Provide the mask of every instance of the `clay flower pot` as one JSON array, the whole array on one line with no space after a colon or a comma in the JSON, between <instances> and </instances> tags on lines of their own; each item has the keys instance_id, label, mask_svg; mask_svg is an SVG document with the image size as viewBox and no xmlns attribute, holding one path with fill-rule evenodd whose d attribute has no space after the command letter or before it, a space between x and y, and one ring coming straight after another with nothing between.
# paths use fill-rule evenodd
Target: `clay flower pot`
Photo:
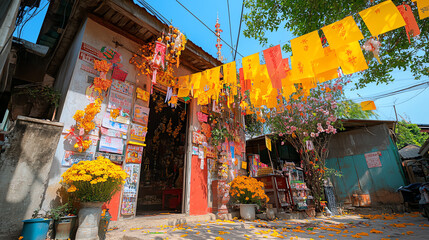
<instances>
[{"instance_id":1,"label":"clay flower pot","mask_svg":"<svg viewBox=\"0 0 429 240\"><path fill-rule=\"evenodd\" d=\"M249 220L250 221L255 219L255 210L256 204L240 204L240 214L241 218L245 220Z\"/></svg>"},{"instance_id":2,"label":"clay flower pot","mask_svg":"<svg viewBox=\"0 0 429 240\"><path fill-rule=\"evenodd\" d=\"M81 202L81 208L78 214L79 224L78 229L76 235L76 240L99 240L98 234L99 224L101 216L103 202Z\"/></svg>"}]
</instances>

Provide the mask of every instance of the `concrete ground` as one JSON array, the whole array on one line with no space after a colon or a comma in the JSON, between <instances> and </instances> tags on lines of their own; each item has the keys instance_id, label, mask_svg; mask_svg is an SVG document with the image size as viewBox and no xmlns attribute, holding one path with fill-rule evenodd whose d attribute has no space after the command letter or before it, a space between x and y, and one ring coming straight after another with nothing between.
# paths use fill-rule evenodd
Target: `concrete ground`
<instances>
[{"instance_id":1,"label":"concrete ground","mask_svg":"<svg viewBox=\"0 0 429 240\"><path fill-rule=\"evenodd\" d=\"M353 239L357 238L374 240L401 239L429 239L429 221L418 213L394 214L381 214L374 212L369 212L364 215L352 214L337 216L326 218L312 218L301 220L283 220L265 221L261 220L249 221L244 221L240 219L228 220L208 220L196 221L174 225L162 225L154 227L146 227L143 220L137 228L135 224L124 224L115 230L110 229L106 239L113 240L129 240L152 239L156 240L167 239L189 239L198 240L213 239L217 240L272 239L347 239ZM127 220L131 222L134 220Z\"/></svg>"}]
</instances>

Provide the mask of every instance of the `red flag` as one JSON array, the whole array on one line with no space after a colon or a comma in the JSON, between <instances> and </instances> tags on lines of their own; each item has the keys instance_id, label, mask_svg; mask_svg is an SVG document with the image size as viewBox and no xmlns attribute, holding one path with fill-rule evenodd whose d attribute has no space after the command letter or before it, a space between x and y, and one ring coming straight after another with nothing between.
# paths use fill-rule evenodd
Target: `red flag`
<instances>
[{"instance_id":1,"label":"red flag","mask_svg":"<svg viewBox=\"0 0 429 240\"><path fill-rule=\"evenodd\" d=\"M267 49L263 51L267 69L270 77L273 88L280 89L281 89L282 86L281 79L286 77L286 71L290 69L289 68L288 59L282 59L282 57L280 45L278 45ZM286 69L284 68L287 67Z\"/></svg>"},{"instance_id":2,"label":"red flag","mask_svg":"<svg viewBox=\"0 0 429 240\"><path fill-rule=\"evenodd\" d=\"M245 80L244 77L244 73L243 68L240 68L239 71L239 77L241 88L241 92L243 96L246 90L250 90L250 88L251 80L249 79Z\"/></svg>"},{"instance_id":3,"label":"red flag","mask_svg":"<svg viewBox=\"0 0 429 240\"><path fill-rule=\"evenodd\" d=\"M419 35L420 34L420 30L418 26L410 6L404 4L402 5L397 6L397 8L401 14L404 19L406 24L405 26L407 35L410 44L410 34L414 37Z\"/></svg>"}]
</instances>

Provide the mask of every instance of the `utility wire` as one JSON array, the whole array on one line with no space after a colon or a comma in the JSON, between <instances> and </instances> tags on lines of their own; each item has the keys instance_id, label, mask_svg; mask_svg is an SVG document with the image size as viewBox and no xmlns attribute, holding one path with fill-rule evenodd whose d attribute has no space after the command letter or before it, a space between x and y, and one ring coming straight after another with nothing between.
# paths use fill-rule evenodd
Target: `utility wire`
<instances>
[{"instance_id":1,"label":"utility wire","mask_svg":"<svg viewBox=\"0 0 429 240\"><path fill-rule=\"evenodd\" d=\"M383 98L392 96L406 92L412 91L423 88L428 88L429 86L429 81L425 82L413 85L403 88L393 91L391 91L384 93L376 95L358 98L352 99L350 99L354 101L367 100L377 100Z\"/></svg>"},{"instance_id":2,"label":"utility wire","mask_svg":"<svg viewBox=\"0 0 429 240\"><path fill-rule=\"evenodd\" d=\"M238 33L236 47L234 56L234 60L235 62L236 58L238 47L240 35L241 29L242 20L244 7L244 0L243 0L242 5L240 20Z\"/></svg>"},{"instance_id":3,"label":"utility wire","mask_svg":"<svg viewBox=\"0 0 429 240\"><path fill-rule=\"evenodd\" d=\"M178 3L194 17L208 29L214 34L216 35L216 33L211 29L200 19L187 8L180 2L177 0L175 1ZM226 45L232 49L234 49L233 47L229 45L226 41L219 37ZM245 57L242 54L238 53L241 57ZM237 54L237 49L236 52Z\"/></svg>"},{"instance_id":4,"label":"utility wire","mask_svg":"<svg viewBox=\"0 0 429 240\"><path fill-rule=\"evenodd\" d=\"M229 23L230 35L231 41L231 45L234 46L233 43L232 33L231 20L230 9L229 0L227 0L228 13ZM235 49L231 49L231 54L233 54L234 50Z\"/></svg>"},{"instance_id":5,"label":"utility wire","mask_svg":"<svg viewBox=\"0 0 429 240\"><path fill-rule=\"evenodd\" d=\"M146 1L142 0L137 0L138 4L139 3L150 12L159 19L165 24L167 25L171 25L171 22L165 17L154 8L148 3Z\"/></svg>"}]
</instances>

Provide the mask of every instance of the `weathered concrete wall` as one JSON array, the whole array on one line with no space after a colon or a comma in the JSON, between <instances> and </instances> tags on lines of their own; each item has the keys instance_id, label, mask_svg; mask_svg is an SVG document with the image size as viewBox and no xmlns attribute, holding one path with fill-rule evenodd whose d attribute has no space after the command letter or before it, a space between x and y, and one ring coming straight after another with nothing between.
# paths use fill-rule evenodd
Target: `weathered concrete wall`
<instances>
[{"instance_id":1,"label":"weathered concrete wall","mask_svg":"<svg viewBox=\"0 0 429 240\"><path fill-rule=\"evenodd\" d=\"M372 205L387 204L397 204L402 202L401 196L395 191L398 187L405 184L405 177L402 169L399 155L396 146L390 137L387 126L383 124L375 126L362 128L337 134L333 137L329 147L329 156L326 162L326 166L341 172L342 177L333 177L333 181L336 194L340 201L348 202L354 193L370 194L371 201ZM381 153L380 157L381 167L368 168L364 153L377 152Z\"/></svg>"},{"instance_id":2,"label":"weathered concrete wall","mask_svg":"<svg viewBox=\"0 0 429 240\"><path fill-rule=\"evenodd\" d=\"M5 152L0 154L0 212L2 217L0 219L0 239L17 239L20 233L22 226L22 220L26 219L31 217L33 211L40 208L45 194L46 186L48 182L48 174L51 168L52 163L56 147L63 127L63 123L52 122L19 116L13 129L8 136L10 147L6 148Z\"/></svg>"}]
</instances>

